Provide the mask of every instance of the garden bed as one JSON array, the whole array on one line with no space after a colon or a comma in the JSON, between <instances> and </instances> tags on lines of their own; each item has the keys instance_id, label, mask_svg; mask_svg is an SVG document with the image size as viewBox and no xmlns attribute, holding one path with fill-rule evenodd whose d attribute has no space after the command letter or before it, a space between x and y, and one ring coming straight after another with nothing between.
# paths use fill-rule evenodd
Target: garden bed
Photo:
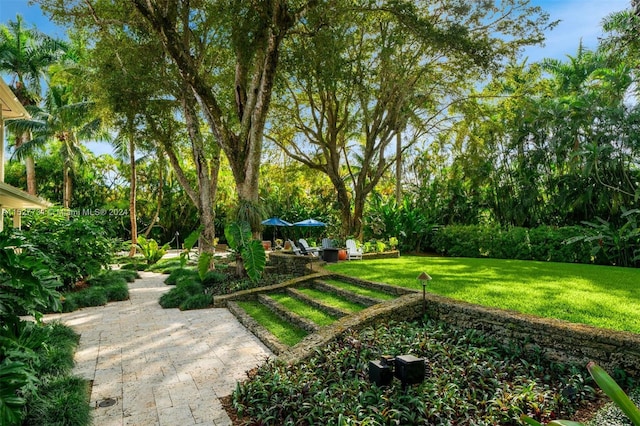
<instances>
[{"instance_id":1,"label":"garden bed","mask_svg":"<svg viewBox=\"0 0 640 426\"><path fill-rule=\"evenodd\" d=\"M304 362L287 363L281 360L271 360L253 372L249 380L239 384L232 397L233 406L238 410L229 417L239 417L238 424L290 425L305 424L435 424L517 425L521 414L527 413L542 421L575 416L576 409L598 399L592 381L584 368L551 363L539 354L530 352L522 345L512 345L506 349L497 341L473 330L464 330L433 321L425 323L411 322L378 321L376 325L357 331L347 330L338 338L319 348ZM368 380L368 363L385 355L396 355L407 354L425 358L427 374L424 382L404 389L396 379L389 387L379 387Z\"/></svg>"}]
</instances>

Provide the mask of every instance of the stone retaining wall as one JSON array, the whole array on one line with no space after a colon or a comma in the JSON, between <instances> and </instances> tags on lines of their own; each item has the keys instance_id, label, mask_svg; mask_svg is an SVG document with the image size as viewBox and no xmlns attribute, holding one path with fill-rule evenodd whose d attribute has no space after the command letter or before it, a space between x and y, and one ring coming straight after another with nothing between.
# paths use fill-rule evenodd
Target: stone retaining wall
<instances>
[{"instance_id":1,"label":"stone retaining wall","mask_svg":"<svg viewBox=\"0 0 640 426\"><path fill-rule=\"evenodd\" d=\"M383 259L390 258L399 258L401 253L397 250L389 250L391 251L387 251L379 253L364 253L363 256L363 260Z\"/></svg>"},{"instance_id":2,"label":"stone retaining wall","mask_svg":"<svg viewBox=\"0 0 640 426\"><path fill-rule=\"evenodd\" d=\"M608 330L551 319L540 318L529 315L471 304L427 293L426 302L426 310L427 316L461 328L481 330L487 334L505 342L512 341L522 343L531 350L540 350L550 359L565 363L570 362L585 366L590 361L594 361L610 372L618 368L635 377L640 377L640 334ZM341 319L307 338L281 355L283 359L290 361L306 358L312 354L314 348L323 346L348 329L361 329L368 326L393 320L397 321L422 319L423 307L422 294L408 294L393 300L373 306L353 315Z\"/></svg>"},{"instance_id":3,"label":"stone retaining wall","mask_svg":"<svg viewBox=\"0 0 640 426\"><path fill-rule=\"evenodd\" d=\"M310 269L312 264L321 262L321 259L317 257L307 256L301 256L290 253L292 252L277 251L269 253L269 265L273 267L278 273L285 274L290 274L296 276L304 275L310 273Z\"/></svg>"}]
</instances>

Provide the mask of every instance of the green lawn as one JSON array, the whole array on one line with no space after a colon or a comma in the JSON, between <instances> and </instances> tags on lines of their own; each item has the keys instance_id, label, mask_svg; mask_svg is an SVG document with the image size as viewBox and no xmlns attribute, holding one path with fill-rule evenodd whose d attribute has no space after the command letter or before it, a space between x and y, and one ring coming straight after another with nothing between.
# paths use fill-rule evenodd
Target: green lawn
<instances>
[{"instance_id":1,"label":"green lawn","mask_svg":"<svg viewBox=\"0 0 640 426\"><path fill-rule=\"evenodd\" d=\"M312 288L301 288L297 291L311 298L324 303L327 305L341 309L348 312L358 312L364 309L366 306L350 301L335 294L326 292Z\"/></svg>"},{"instance_id":2,"label":"green lawn","mask_svg":"<svg viewBox=\"0 0 640 426\"><path fill-rule=\"evenodd\" d=\"M308 319L320 326L324 326L329 325L336 321L337 318L319 309L309 305L295 298L288 295L277 293L268 295L273 299L290 311L295 313L298 315Z\"/></svg>"},{"instance_id":3,"label":"green lawn","mask_svg":"<svg viewBox=\"0 0 640 426\"><path fill-rule=\"evenodd\" d=\"M488 306L514 310L545 317L554 318L606 328L640 333L640 269L590 265L493 259L450 258L413 256L404 256L396 259L353 261L327 265L327 269L343 274L399 286L423 289L416 277L423 271L433 277L426 287L429 292Z\"/></svg>"},{"instance_id":4,"label":"green lawn","mask_svg":"<svg viewBox=\"0 0 640 426\"><path fill-rule=\"evenodd\" d=\"M272 312L265 306L256 301L237 301L238 305L247 312L250 316L274 335L283 343L289 346L293 346L302 340L308 333L304 330L282 319Z\"/></svg>"}]
</instances>

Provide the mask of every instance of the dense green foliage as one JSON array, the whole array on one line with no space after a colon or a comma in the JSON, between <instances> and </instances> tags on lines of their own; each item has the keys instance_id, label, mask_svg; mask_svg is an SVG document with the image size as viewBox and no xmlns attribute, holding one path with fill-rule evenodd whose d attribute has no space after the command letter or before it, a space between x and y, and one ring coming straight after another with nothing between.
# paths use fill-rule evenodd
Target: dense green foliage
<instances>
[{"instance_id":1,"label":"dense green foliage","mask_svg":"<svg viewBox=\"0 0 640 426\"><path fill-rule=\"evenodd\" d=\"M577 241L569 243L572 238L587 231L581 227L569 227L557 228L545 226L529 229L517 227L507 228L473 225L460 226L452 225L437 228L434 232L433 239L433 248L435 252L454 257L485 257L505 259L515 259L577 263L603 263L605 259L592 258L591 245L585 242Z\"/></svg>"},{"instance_id":2,"label":"dense green foliage","mask_svg":"<svg viewBox=\"0 0 640 426\"><path fill-rule=\"evenodd\" d=\"M264 248L260 240L253 239L251 229L248 222L240 221L242 222L232 222L225 227L225 236L230 247L233 251L235 255L236 267L236 275L241 278L245 270L248 277L253 281L257 281L261 276L266 264L266 256Z\"/></svg>"},{"instance_id":3,"label":"dense green foliage","mask_svg":"<svg viewBox=\"0 0 640 426\"><path fill-rule=\"evenodd\" d=\"M588 324L598 327L640 333L640 313L636 307L640 300L640 296L636 290L640 277L640 270L633 268L622 268L609 266L494 259L452 258L421 256L403 256L396 259L368 260L327 265L329 270L363 279L422 290L422 285L417 278L424 271L433 278L427 285L426 291L482 305L517 311L543 317L561 319L571 322Z\"/></svg>"},{"instance_id":4,"label":"dense green foliage","mask_svg":"<svg viewBox=\"0 0 640 426\"><path fill-rule=\"evenodd\" d=\"M13 230L15 234L22 235L31 244L47 254L44 260L48 267L61 278L66 289L70 289L80 281L98 273L110 263L115 249L115 242L100 224L99 220L89 216L74 217L69 220L65 216L62 211L51 210L45 213L30 215L25 223L23 231Z\"/></svg>"},{"instance_id":5,"label":"dense green foliage","mask_svg":"<svg viewBox=\"0 0 640 426\"><path fill-rule=\"evenodd\" d=\"M106 270L101 272L97 275L87 280L84 285L63 293L63 298L62 307L64 312L71 312L80 308L105 305L107 303L113 301L121 301L129 299L129 292L127 282L131 282L139 277L137 272L129 270Z\"/></svg>"},{"instance_id":6,"label":"dense green foliage","mask_svg":"<svg viewBox=\"0 0 640 426\"><path fill-rule=\"evenodd\" d=\"M60 324L38 324L26 321L19 322L16 334L8 334L6 327L0 331L0 423L8 425L31 425L36 426L61 424L86 425L90 424L90 415L88 383L84 380L71 376L74 354L79 338L71 329Z\"/></svg>"},{"instance_id":7,"label":"dense green foliage","mask_svg":"<svg viewBox=\"0 0 640 426\"><path fill-rule=\"evenodd\" d=\"M165 280L166 285L176 286L161 296L159 303L164 308L179 308L183 310L204 308L212 305L212 298L217 295L231 294L238 291L277 284L293 278L290 274L263 274L260 279L256 281L246 277L239 278L229 271L227 264L221 263L216 270L209 271L201 278L198 272L193 268L180 268L174 269Z\"/></svg>"},{"instance_id":8,"label":"dense green foliage","mask_svg":"<svg viewBox=\"0 0 640 426\"><path fill-rule=\"evenodd\" d=\"M233 403L239 414L248 417L250 421L268 425L293 425L303 421L310 424L347 425L426 424L441 425L459 423L517 425L522 412L542 420L570 416L577 406L594 398L591 378L581 369L551 364L541 357L525 353L523 347L513 346L505 349L496 341L475 331L464 331L428 321L424 324L412 323L380 324L357 333L349 332L317 352L310 360L290 366L270 359L251 379L239 384L233 395ZM368 361L378 359L383 355L411 354L426 359L428 374L424 383L411 386L404 392L397 380L389 388L379 388L367 380Z\"/></svg>"}]
</instances>

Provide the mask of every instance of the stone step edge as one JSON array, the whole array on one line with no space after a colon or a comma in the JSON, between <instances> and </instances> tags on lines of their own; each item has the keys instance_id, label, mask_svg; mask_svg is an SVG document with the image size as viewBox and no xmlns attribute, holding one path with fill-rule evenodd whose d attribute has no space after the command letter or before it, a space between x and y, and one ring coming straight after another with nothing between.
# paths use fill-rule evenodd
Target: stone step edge
<instances>
[{"instance_id":1,"label":"stone step edge","mask_svg":"<svg viewBox=\"0 0 640 426\"><path fill-rule=\"evenodd\" d=\"M321 301L307 295L301 292L295 288L288 288L286 292L301 301L307 304L323 311L333 316L340 318L349 315L353 312L342 309L338 307L326 304Z\"/></svg>"},{"instance_id":2,"label":"stone step edge","mask_svg":"<svg viewBox=\"0 0 640 426\"><path fill-rule=\"evenodd\" d=\"M284 344L274 335L255 320L243 309L234 301L229 301L227 304L227 308L238 320L242 324L250 331L267 347L276 355L279 355L289 350L288 346Z\"/></svg>"},{"instance_id":3,"label":"stone step edge","mask_svg":"<svg viewBox=\"0 0 640 426\"><path fill-rule=\"evenodd\" d=\"M347 299L352 302L362 304L368 307L383 302L384 300L362 295L359 295L348 290L337 287L325 281L316 279L312 285L316 289L329 292L334 293Z\"/></svg>"},{"instance_id":4,"label":"stone step edge","mask_svg":"<svg viewBox=\"0 0 640 426\"><path fill-rule=\"evenodd\" d=\"M290 311L281 304L271 298L266 294L258 294L258 300L282 319L291 323L301 328L310 333L315 333L321 328L310 320L295 313Z\"/></svg>"}]
</instances>

